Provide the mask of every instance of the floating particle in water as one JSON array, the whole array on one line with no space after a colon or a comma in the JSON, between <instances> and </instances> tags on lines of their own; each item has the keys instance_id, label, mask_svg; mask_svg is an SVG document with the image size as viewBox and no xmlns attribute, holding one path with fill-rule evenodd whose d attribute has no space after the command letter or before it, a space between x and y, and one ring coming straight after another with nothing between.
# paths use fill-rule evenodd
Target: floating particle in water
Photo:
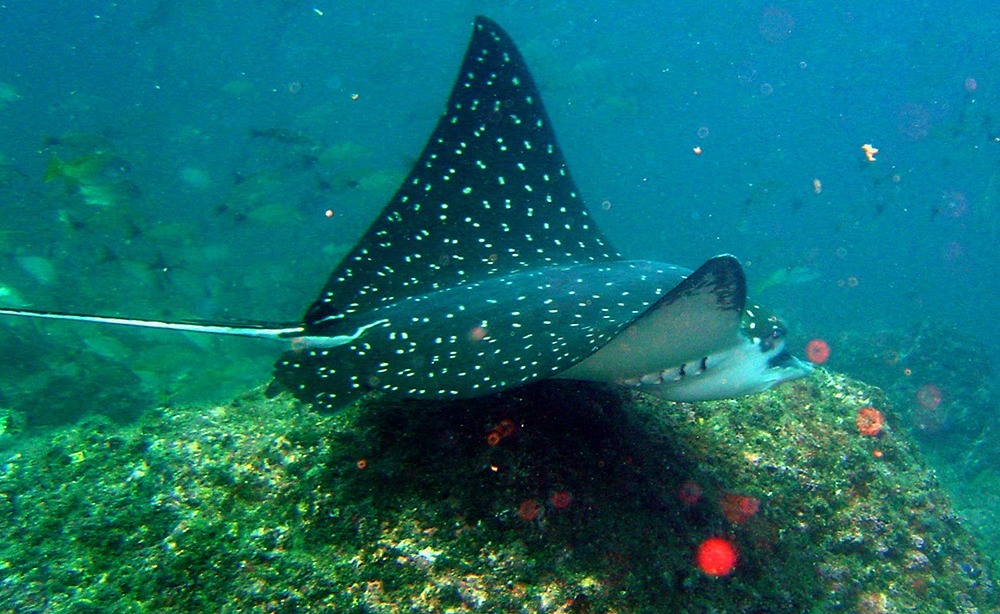
<instances>
[{"instance_id":1,"label":"floating particle in water","mask_svg":"<svg viewBox=\"0 0 1000 614\"><path fill-rule=\"evenodd\" d=\"M539 503L534 499L527 499L522 501L518 507L518 515L522 520L531 521L537 517L541 509Z\"/></svg>"},{"instance_id":2,"label":"floating particle in water","mask_svg":"<svg viewBox=\"0 0 1000 614\"><path fill-rule=\"evenodd\" d=\"M730 541L723 538L714 537L704 540L698 547L695 560L698 567L705 574L716 577L726 576L732 572L735 568L738 556L735 547Z\"/></svg>"},{"instance_id":3,"label":"floating particle in water","mask_svg":"<svg viewBox=\"0 0 1000 614\"><path fill-rule=\"evenodd\" d=\"M829 358L831 349L825 340L818 338L809 341L806 347L806 354L810 361L817 364L824 364Z\"/></svg>"},{"instance_id":4,"label":"floating particle in water","mask_svg":"<svg viewBox=\"0 0 1000 614\"><path fill-rule=\"evenodd\" d=\"M953 219L964 217L968 212L969 208L967 198L963 192L956 190L948 190L942 196L942 204L938 207L938 211Z\"/></svg>"},{"instance_id":5,"label":"floating particle in water","mask_svg":"<svg viewBox=\"0 0 1000 614\"><path fill-rule=\"evenodd\" d=\"M913 141L918 141L927 137L929 133L931 125L931 113L927 108L915 103L905 103L896 114L897 126L898 132L907 139Z\"/></svg>"},{"instance_id":6,"label":"floating particle in water","mask_svg":"<svg viewBox=\"0 0 1000 614\"><path fill-rule=\"evenodd\" d=\"M709 130L707 126L702 126L697 129L696 134L697 138L703 139L709 136Z\"/></svg>"},{"instance_id":7,"label":"floating particle in water","mask_svg":"<svg viewBox=\"0 0 1000 614\"><path fill-rule=\"evenodd\" d=\"M754 67L747 63L742 63L737 70L736 77L740 85L746 86L755 82L758 73Z\"/></svg>"},{"instance_id":8,"label":"floating particle in water","mask_svg":"<svg viewBox=\"0 0 1000 614\"><path fill-rule=\"evenodd\" d=\"M726 493L722 498L720 502L723 515L731 522L735 524L744 524L754 515L758 512L760 506L760 502L757 498L733 493Z\"/></svg>"},{"instance_id":9,"label":"floating particle in water","mask_svg":"<svg viewBox=\"0 0 1000 614\"><path fill-rule=\"evenodd\" d=\"M481 341L488 335L488 331L486 327L481 325L477 325L470 329L467 336L470 341Z\"/></svg>"},{"instance_id":10,"label":"floating particle in water","mask_svg":"<svg viewBox=\"0 0 1000 614\"><path fill-rule=\"evenodd\" d=\"M677 498L684 504L691 507L700 501L702 494L702 488L696 481L688 480L683 483L677 490Z\"/></svg>"},{"instance_id":11,"label":"floating particle in water","mask_svg":"<svg viewBox=\"0 0 1000 614\"><path fill-rule=\"evenodd\" d=\"M948 262L955 262L961 259L965 253L965 249L962 243L955 241L950 241L945 246L943 250L943 259Z\"/></svg>"},{"instance_id":12,"label":"floating particle in water","mask_svg":"<svg viewBox=\"0 0 1000 614\"><path fill-rule=\"evenodd\" d=\"M918 389L916 393L916 399L920 406L928 410L933 410L938 408L942 401L942 393L939 387L934 384L925 384Z\"/></svg>"},{"instance_id":13,"label":"floating particle in water","mask_svg":"<svg viewBox=\"0 0 1000 614\"><path fill-rule=\"evenodd\" d=\"M572 494L566 491L554 491L550 498L550 502L555 509L564 509L570 506L572 502Z\"/></svg>"},{"instance_id":14,"label":"floating particle in water","mask_svg":"<svg viewBox=\"0 0 1000 614\"><path fill-rule=\"evenodd\" d=\"M779 43L789 38L795 27L795 21L791 14L788 10L770 4L762 9L761 18L758 24L758 31L763 38L769 42L774 43Z\"/></svg>"}]
</instances>

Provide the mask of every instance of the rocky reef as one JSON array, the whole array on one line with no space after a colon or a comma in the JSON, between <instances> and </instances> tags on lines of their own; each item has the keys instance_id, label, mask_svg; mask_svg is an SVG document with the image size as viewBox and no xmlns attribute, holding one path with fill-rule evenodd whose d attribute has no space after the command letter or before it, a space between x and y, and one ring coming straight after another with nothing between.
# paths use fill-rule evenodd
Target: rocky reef
<instances>
[{"instance_id":1,"label":"rocky reef","mask_svg":"<svg viewBox=\"0 0 1000 614\"><path fill-rule=\"evenodd\" d=\"M388 403L373 399L334 415L315 414L283 395L270 400L257 390L222 406L159 409L124 427L97 416L47 434L11 440L0 462L0 609L21 612L73 611L598 612L988 612L1000 607L989 561L984 560L898 423L897 413L878 389L818 369L812 377L745 399L693 404L669 403L642 395L569 382L545 382L486 399L448 403ZM736 551L735 565L709 574L694 553L709 538L721 538Z\"/></svg>"},{"instance_id":2,"label":"rocky reef","mask_svg":"<svg viewBox=\"0 0 1000 614\"><path fill-rule=\"evenodd\" d=\"M940 476L942 485L963 517L970 521L969 527L994 559L1000 555L1000 527L995 512L1000 506L1000 383L995 354L983 340L971 338L945 324L925 322L912 328L880 330L872 334L846 333L837 339L834 368L851 376L876 385L884 392L894 408L898 423L916 443L928 464Z\"/></svg>"}]
</instances>

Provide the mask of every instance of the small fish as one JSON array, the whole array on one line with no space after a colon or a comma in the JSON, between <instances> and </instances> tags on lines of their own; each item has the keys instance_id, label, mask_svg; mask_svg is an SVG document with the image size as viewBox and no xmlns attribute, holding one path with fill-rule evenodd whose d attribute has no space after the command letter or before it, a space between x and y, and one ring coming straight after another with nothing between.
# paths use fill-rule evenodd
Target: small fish
<instances>
[{"instance_id":1,"label":"small fish","mask_svg":"<svg viewBox=\"0 0 1000 614\"><path fill-rule=\"evenodd\" d=\"M575 379L636 386L668 399L703 400L753 393L809 373L812 368L785 351L785 328L776 318L746 304L746 279L737 259L727 254L713 258L694 271L666 263L622 259L593 221L570 174L533 79L512 40L495 22L479 16L456 82L440 121L408 176L362 238L342 260L300 322L282 325L158 321L8 309L0 314L257 337L284 341L288 347L275 365L275 382L315 408L335 410L374 390L389 398L457 399L483 396L546 378Z\"/></svg>"},{"instance_id":2,"label":"small fish","mask_svg":"<svg viewBox=\"0 0 1000 614\"><path fill-rule=\"evenodd\" d=\"M26 307L30 304L23 299L21 295L13 288L4 284L0 284L0 304L7 307L18 308Z\"/></svg>"},{"instance_id":3,"label":"small fish","mask_svg":"<svg viewBox=\"0 0 1000 614\"><path fill-rule=\"evenodd\" d=\"M21 96L14 86L5 82L0 82L0 109L12 103L21 99Z\"/></svg>"},{"instance_id":4,"label":"small fish","mask_svg":"<svg viewBox=\"0 0 1000 614\"><path fill-rule=\"evenodd\" d=\"M110 151L99 151L65 161L56 155L52 155L43 177L46 182L61 180L72 190L79 194L87 204L103 207L119 205L139 197L139 188L126 178L130 171L129 163Z\"/></svg>"},{"instance_id":5,"label":"small fish","mask_svg":"<svg viewBox=\"0 0 1000 614\"><path fill-rule=\"evenodd\" d=\"M763 293L775 287L797 285L818 279L820 277L819 273L808 267L800 266L777 269L763 281L758 284L754 287L754 295L758 296Z\"/></svg>"},{"instance_id":6,"label":"small fish","mask_svg":"<svg viewBox=\"0 0 1000 614\"><path fill-rule=\"evenodd\" d=\"M81 185L105 185L116 181L115 170L119 160L115 155L109 152L100 151L77 157L66 161L55 155L51 156L44 175L44 181L50 182L62 179L69 183Z\"/></svg>"}]
</instances>

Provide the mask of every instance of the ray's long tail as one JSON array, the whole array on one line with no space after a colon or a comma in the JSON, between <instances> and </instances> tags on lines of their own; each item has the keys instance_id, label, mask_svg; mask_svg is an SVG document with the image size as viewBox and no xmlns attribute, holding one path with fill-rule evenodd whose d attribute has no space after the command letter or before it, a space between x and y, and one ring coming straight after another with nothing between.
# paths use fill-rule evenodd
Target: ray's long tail
<instances>
[{"instance_id":1,"label":"ray's long tail","mask_svg":"<svg viewBox=\"0 0 1000 614\"><path fill-rule=\"evenodd\" d=\"M7 309L0 309L0 316L8 316L105 324L189 332L281 340L290 340L303 333L304 327L298 324L250 323L232 324L189 321L174 322L157 320L137 319L43 311Z\"/></svg>"}]
</instances>

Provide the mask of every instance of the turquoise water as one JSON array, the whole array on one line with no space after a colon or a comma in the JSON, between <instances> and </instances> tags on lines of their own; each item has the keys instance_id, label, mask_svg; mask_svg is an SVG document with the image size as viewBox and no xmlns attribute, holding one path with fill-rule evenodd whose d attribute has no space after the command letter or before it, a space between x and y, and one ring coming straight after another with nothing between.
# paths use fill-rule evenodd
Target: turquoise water
<instances>
[{"instance_id":1,"label":"turquoise water","mask_svg":"<svg viewBox=\"0 0 1000 614\"><path fill-rule=\"evenodd\" d=\"M392 191L437 119L467 37L472 14L487 13L511 31L536 75L575 177L602 226L626 255L696 265L714 253L738 254L756 284L783 267L808 267L816 278L793 287L775 288L763 295L804 335L831 337L841 330L939 320L975 337L995 338L997 237L1000 214L1000 118L995 118L999 59L991 40L997 24L973 4L891 8L864 4L756 3L706 11L697 3L611 8L604 3L440 3L417 7L404 3L264 3L234 9L230 2L4 4L0 78L20 96L3 104L0 149L5 165L27 176L23 183L8 179L22 205L3 229L27 231L13 250L48 259L56 275L45 285L8 260L1 277L35 307L139 313L170 308L196 317L294 320L312 298L342 246L351 244ZM73 131L105 136L140 194L97 222L95 209L40 181L52 153L74 157L88 152L44 143ZM99 266L99 249L128 262L174 269L159 295L156 280L135 280L121 266ZM248 136L249 130L290 130L308 139L299 145ZM256 208L280 204L243 224L217 210ZM81 232L60 223L59 209L88 225ZM867 163L860 147L868 142L880 149L875 163ZM308 167L300 158L325 154Z\"/></svg>"},{"instance_id":2,"label":"turquoise water","mask_svg":"<svg viewBox=\"0 0 1000 614\"><path fill-rule=\"evenodd\" d=\"M706 9L703 3L431 3L291 2L6 2L0 6L0 279L8 303L36 308L145 317L297 321L333 267L389 198L437 121L477 12L498 20L518 42L540 86L574 176L604 231L625 255L694 266L717 253L737 254L761 300L788 320L799 355L810 337L831 340L833 368L864 370L841 356L856 356L864 340L929 323L986 346L976 354L957 349L933 365L942 372L976 372L983 386L997 380L991 365L997 334L1000 215L1000 56L994 43L1000 17L990 4L752 3ZM16 405L28 394L10 384L48 369L70 378L125 363L152 392L149 404L180 398L225 397L266 379L276 351L258 343L52 326L43 333L19 323L1 348L19 360L3 367L2 391ZM798 275L777 285L775 273L792 268ZM46 177L56 158L73 167ZM913 345L905 340L885 348L904 354ZM945 401L975 388L944 389ZM860 148L866 143L879 149L871 162ZM986 396L985 411L996 410L995 396Z\"/></svg>"},{"instance_id":3,"label":"turquoise water","mask_svg":"<svg viewBox=\"0 0 1000 614\"><path fill-rule=\"evenodd\" d=\"M143 317L297 321L337 261L394 191L437 119L476 13L490 14L512 32L535 74L577 182L604 230L626 255L694 266L720 252L741 257L759 299L787 319L800 352L808 338L907 329L928 321L979 340L996 337L1000 224L1000 119L996 118L999 57L991 40L999 17L977 5L890 8L856 4L758 4L706 8L697 3L609 8L605 3L442 3L416 7L406 3L280 3L163 2L6 4L1 9L0 159L5 205L0 222L1 282L9 305ZM86 341L104 357L139 359L145 372L170 373L193 358L157 349L164 337L140 338L130 331L102 331ZM238 387L266 378L273 348L212 340L186 341L216 365L248 358ZM83 164L93 155L104 156L86 179L44 178L54 159ZM55 348L68 336L80 343L79 328L56 328ZM860 147L866 143L880 150L871 162ZM792 268L794 279L771 283Z\"/></svg>"}]
</instances>

